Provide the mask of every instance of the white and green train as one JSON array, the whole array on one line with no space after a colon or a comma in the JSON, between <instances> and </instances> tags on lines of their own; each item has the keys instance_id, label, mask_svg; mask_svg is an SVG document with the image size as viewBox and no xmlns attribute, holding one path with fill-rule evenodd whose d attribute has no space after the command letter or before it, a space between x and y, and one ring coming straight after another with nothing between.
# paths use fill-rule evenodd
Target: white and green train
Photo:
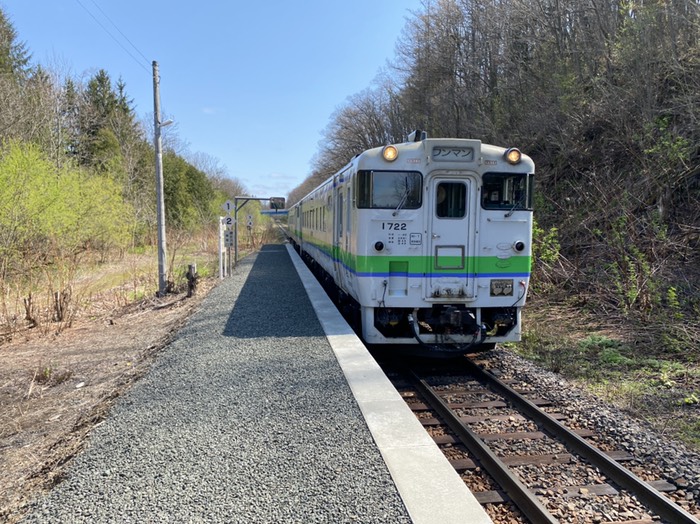
<instances>
[{"instance_id":1,"label":"white and green train","mask_svg":"<svg viewBox=\"0 0 700 524\"><path fill-rule=\"evenodd\" d=\"M409 137L407 142L368 150L354 157L346 166L289 209L289 236L300 253L334 287L340 305L353 312L363 339L368 344L418 345L425 350L463 351L491 347L495 343L521 340L521 309L525 303L531 270L534 163L517 149L499 147L468 139L429 139L420 130Z\"/></svg>"}]
</instances>

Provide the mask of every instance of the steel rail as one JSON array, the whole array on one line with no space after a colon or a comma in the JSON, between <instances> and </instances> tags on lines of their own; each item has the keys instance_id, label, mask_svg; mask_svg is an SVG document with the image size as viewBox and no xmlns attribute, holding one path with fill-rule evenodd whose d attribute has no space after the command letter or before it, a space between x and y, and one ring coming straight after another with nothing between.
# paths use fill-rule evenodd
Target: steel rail
<instances>
[{"instance_id":1,"label":"steel rail","mask_svg":"<svg viewBox=\"0 0 700 524\"><path fill-rule=\"evenodd\" d=\"M559 439L566 444L569 449L585 459L616 483L620 487L625 489L635 495L641 503L654 511L660 516L675 524L700 524L700 521L683 508L670 500L653 487L622 466L611 458L518 393L491 373L478 365L470 359L465 359L464 363L472 374L476 375L493 387L516 407L540 425L555 438Z\"/></svg>"},{"instance_id":2,"label":"steel rail","mask_svg":"<svg viewBox=\"0 0 700 524\"><path fill-rule=\"evenodd\" d=\"M468 449L482 464L514 503L533 524L552 524L560 522L551 515L542 503L472 430L467 427L441 397L422 379L413 371L409 369L408 373L414 385L432 408L457 435Z\"/></svg>"}]
</instances>

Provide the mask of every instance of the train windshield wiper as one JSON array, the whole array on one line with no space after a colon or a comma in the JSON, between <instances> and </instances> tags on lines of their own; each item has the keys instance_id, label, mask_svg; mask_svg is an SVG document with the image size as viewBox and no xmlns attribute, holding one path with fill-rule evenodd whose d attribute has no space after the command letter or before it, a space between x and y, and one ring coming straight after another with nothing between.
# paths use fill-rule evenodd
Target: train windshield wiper
<instances>
[{"instance_id":1,"label":"train windshield wiper","mask_svg":"<svg viewBox=\"0 0 700 524\"><path fill-rule=\"evenodd\" d=\"M505 215L506 218L512 216L516 208L521 209L523 206L524 198L520 197Z\"/></svg>"},{"instance_id":2,"label":"train windshield wiper","mask_svg":"<svg viewBox=\"0 0 700 524\"><path fill-rule=\"evenodd\" d=\"M392 212L392 216L397 216L398 213L405 203L408 197L410 192L410 188L408 182L408 177L406 177L405 180L406 189L397 207L393 213Z\"/></svg>"}]
</instances>

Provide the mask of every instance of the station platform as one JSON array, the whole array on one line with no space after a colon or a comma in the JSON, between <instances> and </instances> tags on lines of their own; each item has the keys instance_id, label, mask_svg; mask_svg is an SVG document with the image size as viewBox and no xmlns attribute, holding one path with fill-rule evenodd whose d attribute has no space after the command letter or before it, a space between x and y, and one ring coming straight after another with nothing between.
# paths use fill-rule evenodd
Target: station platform
<instances>
[{"instance_id":1,"label":"station platform","mask_svg":"<svg viewBox=\"0 0 700 524\"><path fill-rule=\"evenodd\" d=\"M67 522L388 523L488 523L488 517L294 251L289 245L267 245L258 253L239 262L232 275L215 288L146 375L116 405L106 420L94 430L88 448L76 458L66 479L44 498L35 502L25 522Z\"/></svg>"}]
</instances>

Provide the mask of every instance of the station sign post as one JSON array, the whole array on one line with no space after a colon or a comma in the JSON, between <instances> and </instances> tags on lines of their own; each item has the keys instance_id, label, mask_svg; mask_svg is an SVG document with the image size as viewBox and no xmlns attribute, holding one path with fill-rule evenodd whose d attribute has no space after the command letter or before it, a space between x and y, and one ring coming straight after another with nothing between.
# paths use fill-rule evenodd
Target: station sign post
<instances>
[{"instance_id":1,"label":"station sign post","mask_svg":"<svg viewBox=\"0 0 700 524\"><path fill-rule=\"evenodd\" d=\"M233 201L228 200L221 206L227 215L219 217L219 274L221 279L231 274L232 267L238 262L238 225L237 214L246 204L250 200L270 202L270 210L274 210L274 213L285 214L285 197L277 197L261 198L242 196L236 196ZM246 224L247 228L252 234L253 223L253 215L248 214ZM232 246L234 252L231 258L231 251Z\"/></svg>"}]
</instances>

